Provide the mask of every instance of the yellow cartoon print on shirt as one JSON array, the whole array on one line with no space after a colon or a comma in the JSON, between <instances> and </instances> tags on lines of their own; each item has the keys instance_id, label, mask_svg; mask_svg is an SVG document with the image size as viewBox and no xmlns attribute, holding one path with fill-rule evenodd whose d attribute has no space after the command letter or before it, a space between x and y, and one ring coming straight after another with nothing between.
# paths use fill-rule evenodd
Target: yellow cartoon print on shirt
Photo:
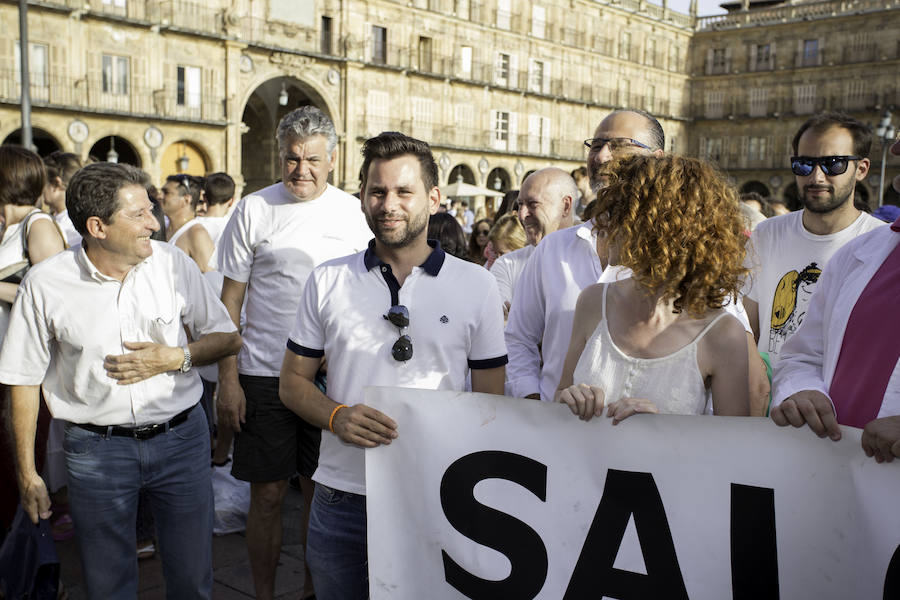
<instances>
[{"instance_id":1,"label":"yellow cartoon print on shirt","mask_svg":"<svg viewBox=\"0 0 900 600\"><path fill-rule=\"evenodd\" d=\"M817 281L821 273L821 269L813 261L801 271L791 270L782 277L776 287L773 299L768 351L777 353L785 340L797 330L805 316L807 304Z\"/></svg>"}]
</instances>

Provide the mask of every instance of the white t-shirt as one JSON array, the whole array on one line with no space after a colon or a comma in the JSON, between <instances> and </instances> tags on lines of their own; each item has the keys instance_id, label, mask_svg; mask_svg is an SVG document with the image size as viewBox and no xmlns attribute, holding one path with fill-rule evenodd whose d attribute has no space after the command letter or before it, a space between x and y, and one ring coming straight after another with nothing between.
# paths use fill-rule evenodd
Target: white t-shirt
<instances>
[{"instance_id":1,"label":"white t-shirt","mask_svg":"<svg viewBox=\"0 0 900 600\"><path fill-rule=\"evenodd\" d=\"M522 248L516 250L505 254L496 259L490 269L491 274L496 278L502 302L512 302L513 294L516 284L528 260L534 251L535 246L531 245L527 245Z\"/></svg>"},{"instance_id":2,"label":"white t-shirt","mask_svg":"<svg viewBox=\"0 0 900 600\"><path fill-rule=\"evenodd\" d=\"M771 364L776 365L784 341L796 331L805 316L808 303L822 270L837 250L853 238L886 224L864 212L848 227L834 234L816 235L806 230L802 223L803 210L767 219L758 225L751 236L745 265L752 270L742 290L744 295L757 303L760 333L758 347L761 352L768 352Z\"/></svg>"},{"instance_id":3,"label":"white t-shirt","mask_svg":"<svg viewBox=\"0 0 900 600\"><path fill-rule=\"evenodd\" d=\"M296 316L297 306L307 279L314 268L323 262L363 250L372 236L361 210L359 200L330 185L317 199L299 202L280 182L241 199L219 241L219 270L225 277L248 284L245 300L246 324L242 332L244 344L238 358L238 369L243 375L279 377L288 332Z\"/></svg>"},{"instance_id":4,"label":"white t-shirt","mask_svg":"<svg viewBox=\"0 0 900 600\"><path fill-rule=\"evenodd\" d=\"M410 324L405 333L412 339L413 357L407 362L393 360L391 349L399 334L398 328L382 317L392 304L392 294L388 282L393 276L372 252L367 251L325 263L314 271L306 287L287 346L301 356L319 357L324 354L328 362L328 397L335 401L350 406L363 402L365 386L392 386L439 390L464 390L469 368L497 368L507 362L503 335L503 316L495 281L485 269L435 249L422 266L414 268L397 292L397 301L408 308ZM365 494L365 449L344 442L329 432L323 431L318 465L313 480L344 492Z\"/></svg>"}]
</instances>

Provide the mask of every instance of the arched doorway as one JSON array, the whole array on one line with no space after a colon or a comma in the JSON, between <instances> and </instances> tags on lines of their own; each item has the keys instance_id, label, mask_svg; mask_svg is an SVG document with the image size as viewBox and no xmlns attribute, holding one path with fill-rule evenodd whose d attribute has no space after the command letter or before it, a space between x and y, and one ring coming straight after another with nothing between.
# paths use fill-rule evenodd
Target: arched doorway
<instances>
[{"instance_id":1,"label":"arched doorway","mask_svg":"<svg viewBox=\"0 0 900 600\"><path fill-rule=\"evenodd\" d=\"M203 177L210 171L209 162L207 156L198 146L187 140L179 140L168 146L162 155L161 164L161 171L163 178L169 175L182 173Z\"/></svg>"},{"instance_id":2,"label":"arched doorway","mask_svg":"<svg viewBox=\"0 0 900 600\"><path fill-rule=\"evenodd\" d=\"M757 193L764 198L768 198L770 196L770 192L767 186L761 182L757 181L748 181L741 186L739 191L742 194L754 192Z\"/></svg>"},{"instance_id":3,"label":"arched doorway","mask_svg":"<svg viewBox=\"0 0 900 600\"><path fill-rule=\"evenodd\" d=\"M114 162L131 165L140 168L142 163L139 154L133 145L125 138L118 136L107 136L97 141L91 148L88 155L93 159L100 162Z\"/></svg>"},{"instance_id":4,"label":"arched doorway","mask_svg":"<svg viewBox=\"0 0 900 600\"><path fill-rule=\"evenodd\" d=\"M51 153L58 150L62 150L61 146L54 136L45 130L32 127L32 139L37 152L40 156L45 157ZM3 140L2 144L7 144L22 145L22 140L21 129L17 129L11 133Z\"/></svg>"},{"instance_id":5,"label":"arched doorway","mask_svg":"<svg viewBox=\"0 0 900 600\"><path fill-rule=\"evenodd\" d=\"M476 185L474 173L471 168L464 164L459 164L452 168L448 177L448 183L453 183L460 179L461 176L463 182L473 185Z\"/></svg>"},{"instance_id":6,"label":"arched doorway","mask_svg":"<svg viewBox=\"0 0 900 600\"><path fill-rule=\"evenodd\" d=\"M508 172L504 169L500 167L496 167L488 173L486 180L486 187L499 192L505 192L511 189L511 178Z\"/></svg>"},{"instance_id":7,"label":"arched doorway","mask_svg":"<svg viewBox=\"0 0 900 600\"><path fill-rule=\"evenodd\" d=\"M241 172L245 181L244 193L250 193L268 186L282 178L275 135L278 122L289 112L304 105L314 105L334 120L325 102L313 89L296 79L289 77L277 77L263 83L253 91L244 109L242 120L247 129L242 138ZM333 181L331 173L328 182Z\"/></svg>"}]
</instances>

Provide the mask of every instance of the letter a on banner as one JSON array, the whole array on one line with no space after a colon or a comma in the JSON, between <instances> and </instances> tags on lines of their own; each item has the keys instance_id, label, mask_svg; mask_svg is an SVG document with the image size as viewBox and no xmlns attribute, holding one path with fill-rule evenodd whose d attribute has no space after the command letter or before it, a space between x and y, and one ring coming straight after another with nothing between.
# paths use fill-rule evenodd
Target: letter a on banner
<instances>
[{"instance_id":1,"label":"letter a on banner","mask_svg":"<svg viewBox=\"0 0 900 600\"><path fill-rule=\"evenodd\" d=\"M498 451L481 451L458 458L446 471L442 479L440 489L441 504L447 520L461 533L474 541L504 554L512 564L511 572L506 579L498 581L485 580L467 572L442 549L445 578L450 585L469 598L511 598L532 599L539 593L544 584L548 569L548 555L539 534L526 524L505 513L479 503L474 497L474 488L481 480L498 478L512 481L527 489L542 501L546 501L547 466L537 461L514 453Z\"/></svg>"},{"instance_id":2,"label":"letter a on banner","mask_svg":"<svg viewBox=\"0 0 900 600\"><path fill-rule=\"evenodd\" d=\"M563 600L595 599L606 596L623 600L643 600L649 598L688 599L664 507L652 474L609 469L607 473L603 494ZM647 571L646 575L613 568L629 520L632 515Z\"/></svg>"}]
</instances>

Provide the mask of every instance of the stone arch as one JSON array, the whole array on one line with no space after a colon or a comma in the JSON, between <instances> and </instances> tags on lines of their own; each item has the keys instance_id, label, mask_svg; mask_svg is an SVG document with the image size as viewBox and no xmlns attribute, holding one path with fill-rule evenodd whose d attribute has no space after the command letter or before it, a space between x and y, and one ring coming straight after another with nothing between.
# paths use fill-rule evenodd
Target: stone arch
<instances>
[{"instance_id":1,"label":"stone arch","mask_svg":"<svg viewBox=\"0 0 900 600\"><path fill-rule=\"evenodd\" d=\"M164 179L168 175L183 173L202 177L211 171L212 167L209 153L193 140L181 139L170 143L163 152L160 163L161 175ZM187 167L185 170L180 161L183 157L187 157Z\"/></svg>"},{"instance_id":2,"label":"stone arch","mask_svg":"<svg viewBox=\"0 0 900 600\"><path fill-rule=\"evenodd\" d=\"M247 128L241 138L241 170L245 183L244 193L252 192L272 184L281 178L280 163L278 159L275 132L278 123L285 114L301 106L314 105L325 113L333 120L337 132L343 132L339 111L332 107L322 92L311 82L290 76L278 75L274 77L263 77L255 85L248 88L248 93L243 103L242 122Z\"/></svg>"},{"instance_id":3,"label":"stone arch","mask_svg":"<svg viewBox=\"0 0 900 600\"><path fill-rule=\"evenodd\" d=\"M37 154L44 157L55 151L63 149L56 137L45 129L37 127L32 127L32 138ZM17 128L7 135L1 144L9 144L22 145L22 132L21 128Z\"/></svg>"},{"instance_id":4,"label":"stone arch","mask_svg":"<svg viewBox=\"0 0 900 600\"><path fill-rule=\"evenodd\" d=\"M103 161L117 162L134 166L140 168L142 167L142 160L139 152L135 145L130 142L127 138L116 135L110 135L98 139L91 147L88 153L89 157L98 161ZM111 149L115 154L115 161L110 161L110 153Z\"/></svg>"},{"instance_id":5,"label":"stone arch","mask_svg":"<svg viewBox=\"0 0 900 600\"><path fill-rule=\"evenodd\" d=\"M512 180L511 176L507 170L501 167L496 167L488 173L485 182L485 187L497 191L504 192L509 191L512 187Z\"/></svg>"},{"instance_id":6,"label":"stone arch","mask_svg":"<svg viewBox=\"0 0 900 600\"><path fill-rule=\"evenodd\" d=\"M450 171L447 182L449 184L454 183L461 176L463 182L473 185L477 185L474 171L466 163L460 163L452 168Z\"/></svg>"}]
</instances>

